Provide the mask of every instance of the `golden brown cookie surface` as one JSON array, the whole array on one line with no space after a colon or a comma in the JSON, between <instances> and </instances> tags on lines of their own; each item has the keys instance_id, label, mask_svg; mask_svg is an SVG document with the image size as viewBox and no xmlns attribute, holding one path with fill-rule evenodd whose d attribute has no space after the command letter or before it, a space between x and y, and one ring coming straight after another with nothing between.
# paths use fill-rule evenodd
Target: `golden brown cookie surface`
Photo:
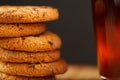
<instances>
[{"instance_id":1,"label":"golden brown cookie surface","mask_svg":"<svg viewBox=\"0 0 120 80\"><path fill-rule=\"evenodd\" d=\"M59 50L47 52L35 52L37 53L26 52L12 51L11 51L4 49L0 48L0 61L3 62L10 62L14 63L12 62L19 63L35 63L50 62L55 61L59 59L60 57L60 51Z\"/></svg>"},{"instance_id":2,"label":"golden brown cookie surface","mask_svg":"<svg viewBox=\"0 0 120 80\"><path fill-rule=\"evenodd\" d=\"M42 77L35 77L37 78L33 77L28 77L18 76L14 76L2 73L0 73L0 80L56 80L54 76Z\"/></svg>"},{"instance_id":3,"label":"golden brown cookie surface","mask_svg":"<svg viewBox=\"0 0 120 80\"><path fill-rule=\"evenodd\" d=\"M16 38L0 38L0 47L4 48L5 49L12 50L21 51L36 52L41 51L39 52L46 51L52 51L60 48L61 46L61 40L58 35L55 34L51 32L46 31L48 32L45 32L42 34L35 36L20 37Z\"/></svg>"},{"instance_id":4,"label":"golden brown cookie surface","mask_svg":"<svg viewBox=\"0 0 120 80\"><path fill-rule=\"evenodd\" d=\"M41 23L36 23L32 24L0 24L0 37L18 37L22 36L35 35L39 34L45 31L46 29L46 28L45 24Z\"/></svg>"},{"instance_id":5,"label":"golden brown cookie surface","mask_svg":"<svg viewBox=\"0 0 120 80\"><path fill-rule=\"evenodd\" d=\"M52 7L46 6L0 6L0 23L28 23L37 22L41 22L50 21L58 19L59 15L59 13L57 9Z\"/></svg>"},{"instance_id":6,"label":"golden brown cookie surface","mask_svg":"<svg viewBox=\"0 0 120 80\"><path fill-rule=\"evenodd\" d=\"M12 75L24 76L28 76L31 77L29 76L34 77L45 76L49 76L54 75L61 74L65 73L67 69L67 65L65 61L61 59L61 60L56 61L51 63L47 63L33 64L28 64L22 63L24 64L10 63L4 63L0 62L0 72L1 72Z\"/></svg>"}]
</instances>

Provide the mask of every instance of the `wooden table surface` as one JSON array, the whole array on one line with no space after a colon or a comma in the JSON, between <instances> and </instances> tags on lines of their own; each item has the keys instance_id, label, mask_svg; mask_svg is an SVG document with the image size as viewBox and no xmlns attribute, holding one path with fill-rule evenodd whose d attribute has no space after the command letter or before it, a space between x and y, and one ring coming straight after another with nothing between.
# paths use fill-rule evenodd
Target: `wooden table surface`
<instances>
[{"instance_id":1,"label":"wooden table surface","mask_svg":"<svg viewBox=\"0 0 120 80\"><path fill-rule=\"evenodd\" d=\"M56 76L58 80L60 79L61 80L100 80L98 79L99 77L98 70L96 66L88 65L69 65L68 68L68 70L65 74Z\"/></svg>"}]
</instances>

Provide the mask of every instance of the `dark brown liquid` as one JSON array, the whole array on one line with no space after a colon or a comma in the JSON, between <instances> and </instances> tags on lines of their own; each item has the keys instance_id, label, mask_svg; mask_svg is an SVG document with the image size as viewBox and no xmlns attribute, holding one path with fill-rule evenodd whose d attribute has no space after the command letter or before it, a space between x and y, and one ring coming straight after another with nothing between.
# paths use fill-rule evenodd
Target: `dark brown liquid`
<instances>
[{"instance_id":1,"label":"dark brown liquid","mask_svg":"<svg viewBox=\"0 0 120 80\"><path fill-rule=\"evenodd\" d=\"M102 76L109 77L120 77L120 0L92 0L93 5L93 9L94 23L95 33L97 48L98 58L98 62L100 73Z\"/></svg>"}]
</instances>

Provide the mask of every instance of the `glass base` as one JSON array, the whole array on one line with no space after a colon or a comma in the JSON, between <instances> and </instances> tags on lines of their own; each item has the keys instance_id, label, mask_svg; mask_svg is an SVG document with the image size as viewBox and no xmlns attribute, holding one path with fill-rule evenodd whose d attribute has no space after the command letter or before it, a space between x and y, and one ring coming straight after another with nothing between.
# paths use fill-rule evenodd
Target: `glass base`
<instances>
[{"instance_id":1,"label":"glass base","mask_svg":"<svg viewBox=\"0 0 120 80\"><path fill-rule=\"evenodd\" d=\"M100 80L120 80L120 77L115 77L107 78L103 76L100 76Z\"/></svg>"},{"instance_id":2,"label":"glass base","mask_svg":"<svg viewBox=\"0 0 120 80\"><path fill-rule=\"evenodd\" d=\"M100 80L107 80L107 78L103 76L100 76Z\"/></svg>"}]
</instances>

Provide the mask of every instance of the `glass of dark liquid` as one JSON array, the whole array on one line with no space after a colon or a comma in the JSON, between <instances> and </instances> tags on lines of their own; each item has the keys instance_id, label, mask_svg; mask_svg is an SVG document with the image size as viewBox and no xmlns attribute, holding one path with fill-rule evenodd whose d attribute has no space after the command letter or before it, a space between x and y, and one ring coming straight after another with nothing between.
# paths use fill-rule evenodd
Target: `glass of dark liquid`
<instances>
[{"instance_id":1,"label":"glass of dark liquid","mask_svg":"<svg viewBox=\"0 0 120 80\"><path fill-rule=\"evenodd\" d=\"M101 80L120 80L120 0L92 0L93 15L94 19L94 27L96 42L97 54L98 62L99 72L101 76Z\"/></svg>"}]
</instances>

